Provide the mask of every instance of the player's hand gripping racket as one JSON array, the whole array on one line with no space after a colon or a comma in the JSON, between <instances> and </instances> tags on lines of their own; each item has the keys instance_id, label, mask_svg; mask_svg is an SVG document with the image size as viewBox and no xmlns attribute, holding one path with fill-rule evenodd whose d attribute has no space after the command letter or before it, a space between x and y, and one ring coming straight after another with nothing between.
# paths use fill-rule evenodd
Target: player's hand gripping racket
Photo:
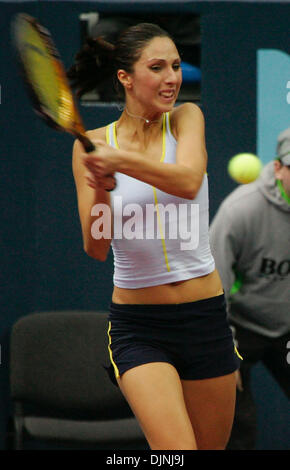
<instances>
[{"instance_id":1,"label":"player's hand gripping racket","mask_svg":"<svg viewBox=\"0 0 290 470\"><path fill-rule=\"evenodd\" d=\"M70 87L62 61L48 30L38 23L36 19L24 13L21 13L16 16L12 26L12 34L18 57L22 74L35 111L42 117L49 126L61 131L70 133L77 137L82 144L86 152L91 152L96 149L94 145L87 136Z\"/></svg>"}]
</instances>

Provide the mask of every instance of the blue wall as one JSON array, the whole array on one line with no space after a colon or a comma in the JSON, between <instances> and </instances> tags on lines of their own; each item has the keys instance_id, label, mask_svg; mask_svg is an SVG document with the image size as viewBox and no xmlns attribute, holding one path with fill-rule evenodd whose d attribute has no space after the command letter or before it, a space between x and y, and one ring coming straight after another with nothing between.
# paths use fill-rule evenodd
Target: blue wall
<instances>
[{"instance_id":1,"label":"blue wall","mask_svg":"<svg viewBox=\"0 0 290 470\"><path fill-rule=\"evenodd\" d=\"M94 2L54 2L0 3L0 64L1 98L0 112L1 136L0 144L1 220L0 252L1 262L0 297L1 301L0 320L1 363L0 370L0 448L4 447L5 428L10 409L9 390L9 335L12 324L20 317L32 311L63 309L107 309L112 287L112 256L105 265L88 258L83 252L74 185L71 170L71 158L72 140L70 136L57 133L44 126L32 112L17 71L10 43L10 22L16 12L25 11L39 18L52 32L65 63L69 65L80 43L78 17L79 13L92 10ZM202 13L202 105L206 119L206 130L209 159L211 218L223 199L236 186L226 175L226 164L229 157L241 151L256 151L256 48L280 48L289 54L289 5L266 5L218 4L200 2L194 6L187 3L185 8ZM263 370L258 368L255 385L259 394L259 385L267 384L265 405L268 427L261 420L258 448L283 448L289 446L289 433L284 422L287 418L286 407L278 422L268 403L284 402L279 389ZM88 128L99 127L119 116L118 109L109 106L100 110L96 107L82 107L81 111ZM169 11L183 11L182 2L177 2L177 6L172 5ZM150 9L157 12L160 7L157 2ZM163 11L167 13L167 4L162 4ZM98 1L98 10L103 7Z\"/></svg>"}]
</instances>

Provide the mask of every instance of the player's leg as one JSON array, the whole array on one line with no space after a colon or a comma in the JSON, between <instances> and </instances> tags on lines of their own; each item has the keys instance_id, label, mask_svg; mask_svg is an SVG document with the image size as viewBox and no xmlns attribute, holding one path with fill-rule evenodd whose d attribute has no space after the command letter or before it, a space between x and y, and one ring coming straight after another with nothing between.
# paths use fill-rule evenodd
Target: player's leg
<instances>
[{"instance_id":1,"label":"player's leg","mask_svg":"<svg viewBox=\"0 0 290 470\"><path fill-rule=\"evenodd\" d=\"M120 388L126 398L141 426L151 449L158 450L196 450L196 443L194 434L184 401L183 392L180 379L176 370L171 364L164 362L152 362L132 368L123 374L118 380Z\"/></svg>"},{"instance_id":2,"label":"player's leg","mask_svg":"<svg viewBox=\"0 0 290 470\"><path fill-rule=\"evenodd\" d=\"M198 449L203 450L222 450L226 447L231 431L234 416L236 389L236 383L235 374L233 373L223 376L214 378L199 380L182 380L182 384L186 406L193 427Z\"/></svg>"}]
</instances>

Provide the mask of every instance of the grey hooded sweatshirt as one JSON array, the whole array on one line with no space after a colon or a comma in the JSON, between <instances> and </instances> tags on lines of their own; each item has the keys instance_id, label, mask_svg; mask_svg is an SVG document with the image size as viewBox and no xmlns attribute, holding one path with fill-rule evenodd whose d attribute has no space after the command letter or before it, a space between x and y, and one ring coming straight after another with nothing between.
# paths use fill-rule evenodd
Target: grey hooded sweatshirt
<instances>
[{"instance_id":1,"label":"grey hooded sweatshirt","mask_svg":"<svg viewBox=\"0 0 290 470\"><path fill-rule=\"evenodd\" d=\"M276 338L290 331L290 204L283 198L275 180L273 162L269 162L264 168L260 176L255 182L240 186L231 193L222 203L214 218L210 227L210 242L213 255L222 280L228 307L229 321L234 325L238 325L268 337Z\"/></svg>"}]
</instances>

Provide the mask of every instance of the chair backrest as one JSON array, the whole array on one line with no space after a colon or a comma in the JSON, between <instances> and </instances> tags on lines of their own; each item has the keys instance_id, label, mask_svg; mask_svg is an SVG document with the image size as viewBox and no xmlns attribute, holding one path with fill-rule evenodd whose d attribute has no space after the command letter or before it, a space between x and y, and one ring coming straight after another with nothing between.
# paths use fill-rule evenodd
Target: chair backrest
<instances>
[{"instance_id":1,"label":"chair backrest","mask_svg":"<svg viewBox=\"0 0 290 470\"><path fill-rule=\"evenodd\" d=\"M13 401L29 405L36 405L47 409L47 415L64 417L107 420L112 419L124 418L133 415L120 391L110 380L107 372L104 367L109 365L107 326L107 313L101 312L71 311L56 311L30 314L19 319L13 326L11 334L10 365L10 376L11 396Z\"/></svg>"}]
</instances>

